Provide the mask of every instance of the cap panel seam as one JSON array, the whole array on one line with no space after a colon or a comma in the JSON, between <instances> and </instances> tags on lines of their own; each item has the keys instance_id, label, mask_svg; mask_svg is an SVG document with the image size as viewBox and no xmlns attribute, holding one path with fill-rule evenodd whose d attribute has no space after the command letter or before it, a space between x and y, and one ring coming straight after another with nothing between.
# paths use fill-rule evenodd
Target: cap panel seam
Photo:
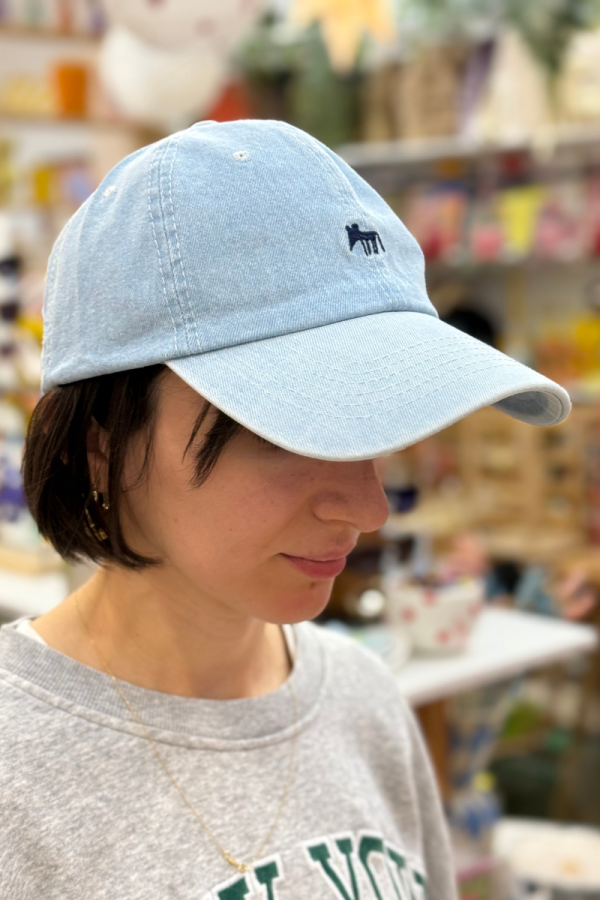
<instances>
[{"instance_id":1,"label":"cap panel seam","mask_svg":"<svg viewBox=\"0 0 600 900\"><path fill-rule=\"evenodd\" d=\"M178 341L178 337L177 328L169 301L164 270L158 241L156 225L152 207L152 198L151 194L152 188L152 178L155 166L157 166L156 159L160 150L157 149L152 156L148 171L148 209L157 256L163 291L164 300L168 310L173 329L176 353L180 352ZM157 191L158 189L158 176L157 178Z\"/></svg>"},{"instance_id":2,"label":"cap panel seam","mask_svg":"<svg viewBox=\"0 0 600 900\"><path fill-rule=\"evenodd\" d=\"M192 323L196 340L196 350L201 351L201 345L197 327L197 322L192 308L184 264L183 257L181 251L175 216L172 188L172 174L180 143L184 133L182 130L177 138L173 140L173 149L169 171L169 197L170 211L175 239L176 245L176 256L171 252L171 260L175 282L175 290L179 296L177 279L175 273L177 265L180 269L190 322ZM186 331L189 346L188 321L184 319ZM169 250L171 251L171 247L169 243Z\"/></svg>"},{"instance_id":3,"label":"cap panel seam","mask_svg":"<svg viewBox=\"0 0 600 900\"><path fill-rule=\"evenodd\" d=\"M67 231L66 227L56 240L48 267L46 278L46 289L44 301L44 308L50 301L50 285L52 285L52 293L55 294L55 286L56 270L58 263L58 257L61 252ZM51 351L50 346L53 335L53 324L47 321L49 317L44 314L44 324L42 346L42 353L45 358Z\"/></svg>"},{"instance_id":4,"label":"cap panel seam","mask_svg":"<svg viewBox=\"0 0 600 900\"><path fill-rule=\"evenodd\" d=\"M163 185L163 163L174 142L173 138L165 139L163 151L159 158L157 166L157 187L158 201L160 209L162 229L162 234L166 248L167 260L169 267L169 272L172 284L172 289L179 313L180 322L183 327L185 342L188 355L192 352L188 336L186 319L177 287L177 282L174 270L171 248L171 244L167 228L167 219L164 206L162 189Z\"/></svg>"}]
</instances>

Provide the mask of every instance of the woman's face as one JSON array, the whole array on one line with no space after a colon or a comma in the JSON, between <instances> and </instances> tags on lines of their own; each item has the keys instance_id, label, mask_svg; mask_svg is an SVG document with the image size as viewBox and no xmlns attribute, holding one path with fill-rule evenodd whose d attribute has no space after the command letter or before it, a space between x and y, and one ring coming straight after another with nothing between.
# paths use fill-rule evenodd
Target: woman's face
<instances>
[{"instance_id":1,"label":"woman's face","mask_svg":"<svg viewBox=\"0 0 600 900\"><path fill-rule=\"evenodd\" d=\"M282 554L311 559L330 559L347 555L356 544L359 533L378 530L388 517L388 503L380 482L376 460L336 462L307 458L262 442L252 433L242 428L225 447L207 480L199 487L192 486L197 442L182 459L195 421L206 401L170 370L160 382L154 437L147 478L124 494L123 527L126 539L139 552L160 556L179 583L184 583L235 614L243 613L274 624L312 619L326 607L334 578L305 574ZM144 444L141 439L133 443L125 474L128 485L134 484L143 458ZM213 409L196 437L199 443L209 430L216 414Z\"/></svg>"}]
</instances>

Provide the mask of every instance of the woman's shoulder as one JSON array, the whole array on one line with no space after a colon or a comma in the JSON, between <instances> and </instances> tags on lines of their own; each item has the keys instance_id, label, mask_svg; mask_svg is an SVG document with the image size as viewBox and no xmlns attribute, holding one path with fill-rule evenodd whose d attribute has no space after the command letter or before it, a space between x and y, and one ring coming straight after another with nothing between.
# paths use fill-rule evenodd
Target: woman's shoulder
<instances>
[{"instance_id":1,"label":"woman's shoulder","mask_svg":"<svg viewBox=\"0 0 600 900\"><path fill-rule=\"evenodd\" d=\"M0 757L6 765L6 760L14 760L22 750L30 757L34 756L37 750L54 738L53 723L61 713L53 703L53 694L42 686L41 663L44 658L39 656L46 651L43 640L37 641L20 626L27 619L23 617L13 622L3 624L0 630Z\"/></svg>"}]
</instances>

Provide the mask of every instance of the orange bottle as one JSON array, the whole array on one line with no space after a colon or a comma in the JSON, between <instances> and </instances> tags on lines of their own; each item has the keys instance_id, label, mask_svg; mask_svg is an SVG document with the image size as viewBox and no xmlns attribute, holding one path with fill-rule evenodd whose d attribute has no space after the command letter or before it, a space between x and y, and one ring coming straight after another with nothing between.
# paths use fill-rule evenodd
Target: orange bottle
<instances>
[{"instance_id":1,"label":"orange bottle","mask_svg":"<svg viewBox=\"0 0 600 900\"><path fill-rule=\"evenodd\" d=\"M87 114L88 71L84 64L71 61L64 61L56 64L53 69L53 80L55 89L57 113L60 117L84 118Z\"/></svg>"}]
</instances>

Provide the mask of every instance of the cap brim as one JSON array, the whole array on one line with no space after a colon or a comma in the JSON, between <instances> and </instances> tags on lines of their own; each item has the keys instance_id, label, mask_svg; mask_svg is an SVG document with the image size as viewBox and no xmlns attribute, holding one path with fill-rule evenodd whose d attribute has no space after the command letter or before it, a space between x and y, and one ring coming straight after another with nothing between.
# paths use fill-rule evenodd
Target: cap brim
<instances>
[{"instance_id":1,"label":"cap brim","mask_svg":"<svg viewBox=\"0 0 600 900\"><path fill-rule=\"evenodd\" d=\"M565 389L526 366L436 318L423 313L394 311L353 318L324 326L168 361L170 368L201 395L251 431L296 454L329 460L349 461L373 458L394 452L434 434L480 408L492 405L514 418L536 425L554 425L566 418L572 405Z\"/></svg>"}]
</instances>

